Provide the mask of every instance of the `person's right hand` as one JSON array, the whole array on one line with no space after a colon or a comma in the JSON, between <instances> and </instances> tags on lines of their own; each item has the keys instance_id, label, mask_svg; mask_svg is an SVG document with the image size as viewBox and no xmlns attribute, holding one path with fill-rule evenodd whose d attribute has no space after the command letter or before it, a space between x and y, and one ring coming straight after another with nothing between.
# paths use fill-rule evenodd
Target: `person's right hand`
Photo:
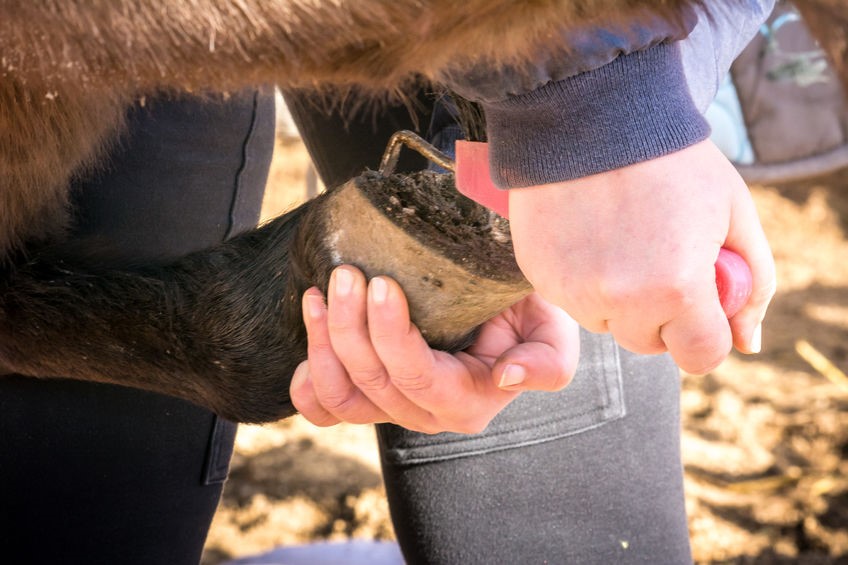
<instances>
[{"instance_id":1,"label":"person's right hand","mask_svg":"<svg viewBox=\"0 0 848 565\"><path fill-rule=\"evenodd\" d=\"M732 165L710 141L704 141L675 153L608 172L561 183L511 190L509 206L511 230L518 263L530 282L546 300L565 309L579 324L593 332L610 332L621 346L639 354L669 352L681 368L690 373L706 373L723 361L734 343L741 352L759 352L761 323L775 290L775 265L747 186ZM715 262L722 245L738 253L751 267L754 289L747 305L728 322L720 305L715 282Z\"/></svg>"}]
</instances>

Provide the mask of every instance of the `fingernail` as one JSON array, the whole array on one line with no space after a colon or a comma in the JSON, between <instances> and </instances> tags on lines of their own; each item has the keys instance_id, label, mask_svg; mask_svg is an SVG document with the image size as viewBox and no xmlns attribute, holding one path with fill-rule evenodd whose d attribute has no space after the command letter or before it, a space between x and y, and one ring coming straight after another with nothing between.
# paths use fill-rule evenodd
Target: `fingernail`
<instances>
[{"instance_id":1,"label":"fingernail","mask_svg":"<svg viewBox=\"0 0 848 565\"><path fill-rule=\"evenodd\" d=\"M509 364L505 366L500 379L499 388L511 388L523 383L526 377L526 371L523 366L515 364Z\"/></svg>"},{"instance_id":2,"label":"fingernail","mask_svg":"<svg viewBox=\"0 0 848 565\"><path fill-rule=\"evenodd\" d=\"M336 296L343 297L348 296L351 292L353 285L353 274L346 269L336 269L334 273L334 293Z\"/></svg>"},{"instance_id":3,"label":"fingernail","mask_svg":"<svg viewBox=\"0 0 848 565\"><path fill-rule=\"evenodd\" d=\"M750 342L750 351L753 353L760 353L762 345L762 323L757 325L752 334Z\"/></svg>"},{"instance_id":4,"label":"fingernail","mask_svg":"<svg viewBox=\"0 0 848 565\"><path fill-rule=\"evenodd\" d=\"M370 281L370 290L373 301L378 304L382 304L386 302L388 293L388 286L385 280L379 277L376 277Z\"/></svg>"}]
</instances>

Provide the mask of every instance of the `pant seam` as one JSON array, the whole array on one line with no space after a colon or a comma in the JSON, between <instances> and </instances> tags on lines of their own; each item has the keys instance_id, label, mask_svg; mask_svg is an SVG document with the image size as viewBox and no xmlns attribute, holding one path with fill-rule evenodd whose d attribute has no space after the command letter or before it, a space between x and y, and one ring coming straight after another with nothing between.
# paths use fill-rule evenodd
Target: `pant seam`
<instances>
[{"instance_id":1,"label":"pant seam","mask_svg":"<svg viewBox=\"0 0 848 565\"><path fill-rule=\"evenodd\" d=\"M602 384L598 390L601 397L591 408L575 413L524 420L478 437L441 438L437 435L433 441L390 447L387 440L381 454L385 463L402 466L450 460L544 443L592 430L624 417L626 413L623 390L623 375L618 347L610 339L598 352L601 361L600 366L603 373ZM538 433L535 437L526 437Z\"/></svg>"},{"instance_id":2,"label":"pant seam","mask_svg":"<svg viewBox=\"0 0 848 565\"><path fill-rule=\"evenodd\" d=\"M249 166L251 162L251 148L258 123L258 109L260 92L256 90L253 94L251 123L242 146L242 164L236 174L232 199L229 211L228 226L224 239L228 239L234 235L233 232L237 223L237 210L239 203L239 196L242 190L245 172L249 170Z\"/></svg>"}]
</instances>

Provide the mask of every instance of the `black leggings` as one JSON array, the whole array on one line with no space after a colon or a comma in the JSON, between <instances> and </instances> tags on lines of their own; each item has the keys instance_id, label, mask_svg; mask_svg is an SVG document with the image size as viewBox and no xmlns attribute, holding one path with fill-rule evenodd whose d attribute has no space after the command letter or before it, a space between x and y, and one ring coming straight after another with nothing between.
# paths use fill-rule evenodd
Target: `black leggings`
<instances>
[{"instance_id":1,"label":"black leggings","mask_svg":"<svg viewBox=\"0 0 848 565\"><path fill-rule=\"evenodd\" d=\"M383 471L395 530L405 557L410 564L639 563L661 564L691 562L684 504L679 439L679 372L668 356L639 357L619 349L610 337L583 333L579 371L571 385L560 393L525 393L497 416L484 433L472 437L453 434L423 435L390 425L377 426ZM389 135L397 130L428 123L430 116L420 113L413 121L408 108L431 108L433 103L422 97L416 104L385 108L374 129L372 115L325 115L303 93L287 93L287 101L321 175L330 187L360 172L365 166L376 168ZM426 163L407 152L406 170L426 167ZM337 158L356 154L358 162Z\"/></svg>"},{"instance_id":2,"label":"black leggings","mask_svg":"<svg viewBox=\"0 0 848 565\"><path fill-rule=\"evenodd\" d=\"M235 433L235 425L187 402L124 387L69 381L8 377L0 378L0 562L24 564L197 565L225 481ZM92 237L122 258L173 257L214 244L257 223L273 146L275 105L271 93L233 95L228 101L158 100L130 111L128 132L98 174L74 187L77 216L74 232L77 239Z\"/></svg>"}]
</instances>

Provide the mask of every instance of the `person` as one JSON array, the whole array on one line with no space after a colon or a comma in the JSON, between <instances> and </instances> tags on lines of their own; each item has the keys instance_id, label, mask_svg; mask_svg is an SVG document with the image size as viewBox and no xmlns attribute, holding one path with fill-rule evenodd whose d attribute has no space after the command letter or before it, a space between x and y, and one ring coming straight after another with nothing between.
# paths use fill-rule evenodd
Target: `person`
<instances>
[{"instance_id":1,"label":"person","mask_svg":"<svg viewBox=\"0 0 848 565\"><path fill-rule=\"evenodd\" d=\"M731 322L739 348L756 350L753 334L770 296L769 258L743 189L699 139L705 132L682 81L676 41L689 31L659 20L656 26L622 33L593 33L597 53L540 64L543 86L507 99L488 97L475 77L445 79L487 105L490 143L527 160L515 166L495 151L493 165L509 172L540 171L549 176L504 179L508 186L541 185L511 192L515 245L523 268L540 293L491 322L475 346L454 356L432 354L409 328L400 291L383 277L367 283L349 266L338 270L326 310L313 290L305 298L312 354L296 375L291 392L306 417L325 425L339 420L393 422L378 426L386 483L399 540L410 563L643 560L674 563L688 559L677 431L677 369L668 356L640 356L618 348L610 335L641 354L668 348L683 368L703 370L720 360L730 344L728 322L715 318L711 268L718 245L729 242L753 267L756 292L749 308ZM6 558L14 562L196 563L226 474L234 427L208 412L178 400L108 385L10 377L0 382L0 448L16 456L0 462L2 546ZM129 258L177 255L221 240L254 223L271 149L269 95L247 93L221 100L188 98L149 100L131 113L125 142L114 149L106 167L76 185L77 233L109 240ZM704 33L722 47L716 68L741 39L718 38L718 31L755 26L759 3L710 7L714 20L702 15L690 38ZM612 335L582 333L580 370L564 392L551 395L518 392L561 388L569 379L575 358L574 325L554 304L563 307L589 330L610 330ZM591 176L588 170L543 166L551 156L539 148L564 147L603 168ZM636 150L646 140L666 140L677 124L691 124L672 144L652 143L655 153ZM421 434L411 430L477 430L494 418L481 435ZM386 351L402 361L403 374L386 369ZM347 327L352 350L332 345ZM512 93L507 75L490 84ZM606 93L593 108L572 106ZM516 132L533 133L536 145L527 137L506 143ZM653 102L637 113L630 100ZM583 131L562 129L589 118ZM382 350L380 337L402 338ZM438 361L421 372L415 362ZM671 289L645 282L671 280ZM554 110L561 106L576 113L564 116ZM622 280L609 280L612 265ZM687 191L673 181L685 177Z\"/></svg>"},{"instance_id":2,"label":"person","mask_svg":"<svg viewBox=\"0 0 848 565\"><path fill-rule=\"evenodd\" d=\"M528 69L468 69L444 77L457 92L482 104L486 114L493 178L509 190L511 230L519 264L539 294L491 324L516 330L527 324L560 332L555 340L516 334L494 354L484 346L495 336L484 331L475 347L453 358L429 350L409 323L401 291L385 278L366 279L349 265L337 268L326 299L314 288L304 298L304 315L310 337L310 358L298 368L291 387L294 404L313 424L376 422L393 523L408 563L624 562L691 563L684 503L679 445L679 367L694 373L708 372L724 359L733 345L746 354L760 350L763 317L775 290L774 263L747 188L734 168L709 140L703 113L728 67L772 9L772 1L701 5L688 28L663 20L646 27L608 27L571 39L573 58L541 59ZM753 293L745 309L728 321L718 302L713 265L721 245L741 253L753 272ZM339 177L321 147L344 153L339 128L312 113L296 94L288 99L320 172L331 185ZM568 382L574 348L562 347L568 321L554 319L549 304L561 307L582 325L580 366L570 385L556 394L514 392L558 389ZM486 424L484 432L470 436L457 434ZM474 372L473 363L482 362L492 370ZM483 404L474 395L481 392L492 400Z\"/></svg>"}]
</instances>

